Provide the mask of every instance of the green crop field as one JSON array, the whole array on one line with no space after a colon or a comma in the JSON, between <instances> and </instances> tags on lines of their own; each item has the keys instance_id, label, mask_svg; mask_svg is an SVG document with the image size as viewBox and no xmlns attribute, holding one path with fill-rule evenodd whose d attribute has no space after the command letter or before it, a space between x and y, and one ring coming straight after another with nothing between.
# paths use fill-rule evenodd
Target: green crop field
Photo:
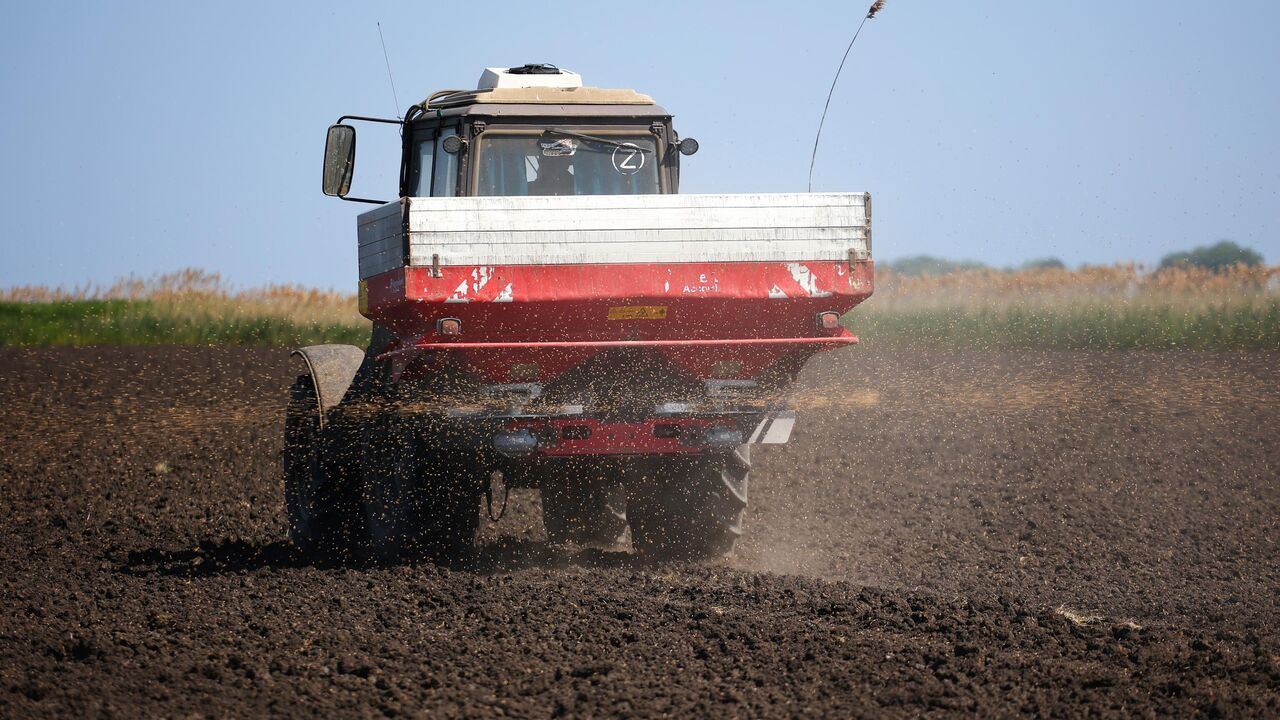
<instances>
[{"instance_id":1,"label":"green crop field","mask_svg":"<svg viewBox=\"0 0 1280 720\"><path fill-rule=\"evenodd\" d=\"M1126 349L1174 350L1183 349L1251 350L1280 348L1280 268L1240 266L1219 272L1182 268L1150 272L1135 266L1123 265L1070 270L1054 268L1017 271L967 270L931 277L905 277L886 270L877 273L875 296L845 316L845 323L869 346L928 346L985 348ZM284 286L239 291L226 288L216 275L187 271L144 281L128 280L105 290L72 292L29 287L0 292L0 345L227 344L290 346L329 342L364 344L370 324L356 312L355 295Z\"/></svg>"},{"instance_id":2,"label":"green crop field","mask_svg":"<svg viewBox=\"0 0 1280 720\"><path fill-rule=\"evenodd\" d=\"M177 312L148 300L118 300L76 300L45 303L0 302L0 344L10 346L69 345L121 345L166 344L292 346L331 342L362 344L368 341L367 324L306 321L297 321L267 313L220 315Z\"/></svg>"},{"instance_id":3,"label":"green crop field","mask_svg":"<svg viewBox=\"0 0 1280 720\"><path fill-rule=\"evenodd\" d=\"M1167 350L1190 349L1235 350L1280 349L1280 301L1273 299L1266 302L1227 304L1189 309L1173 304L1112 305L1099 303L1060 308L948 308L877 311L873 306L847 315L844 322L870 346L933 346L975 348L1116 349Z\"/></svg>"},{"instance_id":4,"label":"green crop field","mask_svg":"<svg viewBox=\"0 0 1280 720\"><path fill-rule=\"evenodd\" d=\"M1046 268L1017 271L966 270L935 276L901 276L889 271L878 273L874 297L845 317L845 323L869 345L1117 350L1124 349L1163 350L1192 349L1237 350L1280 349L1280 268L1236 266L1217 271L1183 267L1147 271L1133 264L1079 269Z\"/></svg>"}]
</instances>

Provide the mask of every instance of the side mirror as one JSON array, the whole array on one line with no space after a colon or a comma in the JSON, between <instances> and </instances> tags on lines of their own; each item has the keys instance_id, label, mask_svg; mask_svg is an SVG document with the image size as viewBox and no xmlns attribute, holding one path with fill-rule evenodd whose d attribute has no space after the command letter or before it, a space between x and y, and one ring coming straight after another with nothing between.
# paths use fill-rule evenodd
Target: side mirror
<instances>
[{"instance_id":1,"label":"side mirror","mask_svg":"<svg viewBox=\"0 0 1280 720\"><path fill-rule=\"evenodd\" d=\"M692 138L686 138L681 140L678 146L679 152L684 155L689 156L693 155L698 151L699 147L698 141Z\"/></svg>"},{"instance_id":2,"label":"side mirror","mask_svg":"<svg viewBox=\"0 0 1280 720\"><path fill-rule=\"evenodd\" d=\"M356 136L354 127L347 125L337 124L329 127L325 146L322 185L323 194L330 196L343 197L348 194L353 176Z\"/></svg>"}]
</instances>

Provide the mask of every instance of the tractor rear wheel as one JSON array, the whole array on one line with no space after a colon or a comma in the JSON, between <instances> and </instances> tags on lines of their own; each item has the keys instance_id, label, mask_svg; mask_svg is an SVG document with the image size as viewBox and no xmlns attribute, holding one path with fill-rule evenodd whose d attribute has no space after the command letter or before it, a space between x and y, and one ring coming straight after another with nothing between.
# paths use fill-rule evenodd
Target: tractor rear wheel
<instances>
[{"instance_id":1,"label":"tractor rear wheel","mask_svg":"<svg viewBox=\"0 0 1280 720\"><path fill-rule=\"evenodd\" d=\"M661 557L707 558L730 554L741 534L747 505L750 468L749 447L743 446L731 452L694 458L652 459L635 463L627 469L627 507L633 546L640 553Z\"/></svg>"},{"instance_id":2,"label":"tractor rear wheel","mask_svg":"<svg viewBox=\"0 0 1280 720\"><path fill-rule=\"evenodd\" d=\"M298 377L291 388L285 421L283 462L284 474L284 495L291 541L305 554L332 560L340 558L347 553L355 524L357 505L355 493L342 469L342 454L334 445L336 433L322 428L315 386L309 374Z\"/></svg>"},{"instance_id":3,"label":"tractor rear wheel","mask_svg":"<svg viewBox=\"0 0 1280 720\"><path fill-rule=\"evenodd\" d=\"M363 504L370 550L376 557L390 561L432 555L440 557L455 555L471 547L478 529L480 484L460 453L448 448L441 441L428 448L420 422L388 412L369 425L364 434L363 463L364 475Z\"/></svg>"},{"instance_id":4,"label":"tractor rear wheel","mask_svg":"<svg viewBox=\"0 0 1280 720\"><path fill-rule=\"evenodd\" d=\"M544 525L549 540L554 543L573 543L612 547L624 542L628 523L625 491L618 479L604 464L593 462L585 465L567 467L554 476L544 478L540 486Z\"/></svg>"}]
</instances>

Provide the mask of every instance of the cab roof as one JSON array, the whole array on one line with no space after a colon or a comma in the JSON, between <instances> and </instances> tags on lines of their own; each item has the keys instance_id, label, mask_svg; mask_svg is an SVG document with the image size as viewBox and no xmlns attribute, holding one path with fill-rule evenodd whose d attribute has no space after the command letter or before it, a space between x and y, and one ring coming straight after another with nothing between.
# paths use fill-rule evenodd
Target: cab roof
<instances>
[{"instance_id":1,"label":"cab roof","mask_svg":"<svg viewBox=\"0 0 1280 720\"><path fill-rule=\"evenodd\" d=\"M439 116L476 115L502 116L507 115L577 115L639 117L669 117L668 113L648 96L629 89L614 89L587 87L540 87L514 87L459 91L443 91L435 93L421 104L429 111L435 111Z\"/></svg>"}]
</instances>

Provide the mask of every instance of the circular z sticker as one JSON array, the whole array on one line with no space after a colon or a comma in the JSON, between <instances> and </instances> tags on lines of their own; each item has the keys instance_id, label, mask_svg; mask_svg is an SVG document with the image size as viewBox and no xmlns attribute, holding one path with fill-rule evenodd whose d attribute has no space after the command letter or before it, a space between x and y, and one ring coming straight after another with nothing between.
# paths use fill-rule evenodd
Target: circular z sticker
<instances>
[{"instance_id":1,"label":"circular z sticker","mask_svg":"<svg viewBox=\"0 0 1280 720\"><path fill-rule=\"evenodd\" d=\"M640 171L645 163L645 154L635 143L624 143L615 147L612 154L612 165L617 172L624 175L632 175Z\"/></svg>"}]
</instances>

